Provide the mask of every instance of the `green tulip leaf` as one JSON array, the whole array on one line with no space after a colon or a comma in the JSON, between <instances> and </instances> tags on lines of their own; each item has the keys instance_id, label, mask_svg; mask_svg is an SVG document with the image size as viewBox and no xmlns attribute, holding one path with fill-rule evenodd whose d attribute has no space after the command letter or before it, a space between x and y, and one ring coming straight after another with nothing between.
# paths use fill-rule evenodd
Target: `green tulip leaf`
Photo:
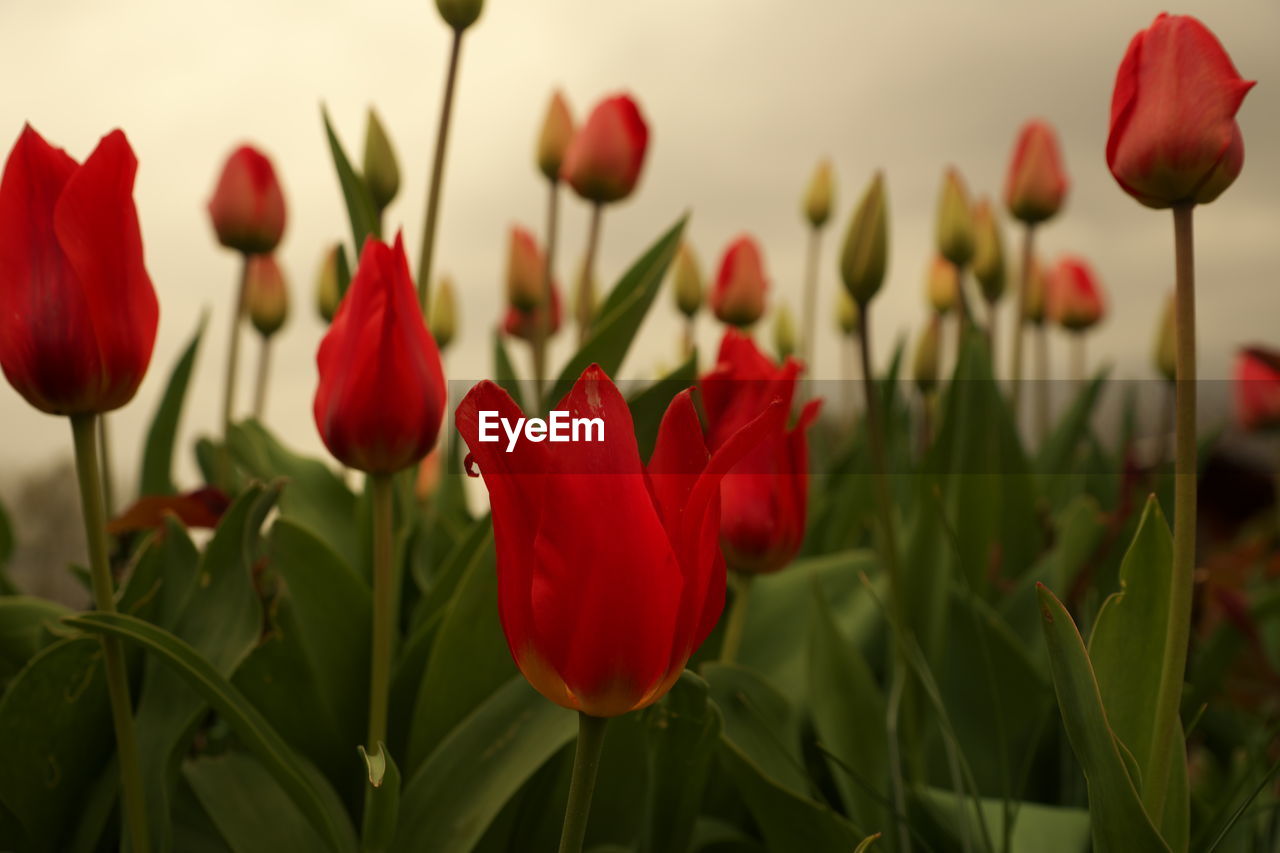
<instances>
[{"instance_id":1,"label":"green tulip leaf","mask_svg":"<svg viewBox=\"0 0 1280 853\"><path fill-rule=\"evenodd\" d=\"M170 495L176 492L172 477L172 462L179 424L196 358L207 325L208 315L207 311L202 315L196 330L170 374L167 386L150 424L144 449L139 484L139 494L144 495Z\"/></svg>"},{"instance_id":2,"label":"green tulip leaf","mask_svg":"<svg viewBox=\"0 0 1280 853\"><path fill-rule=\"evenodd\" d=\"M697 354L696 349L675 369L632 396L628 402L634 425L640 457L647 460L652 454L662 420L672 399L681 392L697 384Z\"/></svg>"},{"instance_id":3,"label":"green tulip leaf","mask_svg":"<svg viewBox=\"0 0 1280 853\"><path fill-rule=\"evenodd\" d=\"M357 262L367 237L381 238L380 219L376 205L366 183L354 168L334 130L326 108L322 104L321 111L325 132L351 225L354 250ZM345 290L340 286L340 294Z\"/></svg>"},{"instance_id":4,"label":"green tulip leaf","mask_svg":"<svg viewBox=\"0 0 1280 853\"><path fill-rule=\"evenodd\" d=\"M358 752L364 761L366 770L365 804L361 836L361 853L383 853L395 849L393 845L397 823L401 790L401 775L394 761L387 751L385 744L379 742L372 755L361 745Z\"/></svg>"}]
</instances>

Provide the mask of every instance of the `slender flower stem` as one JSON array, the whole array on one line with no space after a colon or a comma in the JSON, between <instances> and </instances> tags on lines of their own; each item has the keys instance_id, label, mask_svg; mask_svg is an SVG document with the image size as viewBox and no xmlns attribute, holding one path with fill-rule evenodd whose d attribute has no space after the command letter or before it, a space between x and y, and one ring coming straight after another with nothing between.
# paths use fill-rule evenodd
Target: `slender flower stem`
<instances>
[{"instance_id":1,"label":"slender flower stem","mask_svg":"<svg viewBox=\"0 0 1280 853\"><path fill-rule=\"evenodd\" d=\"M115 514L115 493L111 447L107 419L107 415L104 413L99 416L98 423L98 437L103 483L103 490L105 513L108 519L113 518Z\"/></svg>"},{"instance_id":2,"label":"slender flower stem","mask_svg":"<svg viewBox=\"0 0 1280 853\"><path fill-rule=\"evenodd\" d=\"M693 355L695 347L696 321L696 315L687 316L683 329L683 337L682 346L684 358L688 358Z\"/></svg>"},{"instance_id":3,"label":"slender flower stem","mask_svg":"<svg viewBox=\"0 0 1280 853\"><path fill-rule=\"evenodd\" d=\"M1175 490L1172 579L1165 643L1153 730L1150 782L1143 785L1144 803L1155 821L1164 813L1164 798L1172 762L1189 643L1194 583L1197 497L1197 446L1196 441L1197 393L1196 342L1192 205L1180 205L1173 208L1175 233L1176 277L1176 375Z\"/></svg>"},{"instance_id":4,"label":"slender flower stem","mask_svg":"<svg viewBox=\"0 0 1280 853\"><path fill-rule=\"evenodd\" d=\"M460 53L464 29L456 29L453 36L435 147L430 184L428 190L424 225L418 269L418 292L420 305L425 315L429 310L429 293L439 208L443 179L444 163L459 65Z\"/></svg>"},{"instance_id":5,"label":"slender flower stem","mask_svg":"<svg viewBox=\"0 0 1280 853\"><path fill-rule=\"evenodd\" d=\"M374 560L373 567L373 616L372 627L368 737L366 743L371 747L386 741L391 667L395 630L393 551L392 474L370 474L369 478L372 496Z\"/></svg>"},{"instance_id":6,"label":"slender flower stem","mask_svg":"<svg viewBox=\"0 0 1280 853\"><path fill-rule=\"evenodd\" d=\"M986 338L993 375L997 374L997 355L996 350L998 334L998 305L994 299L986 299L987 315Z\"/></svg>"},{"instance_id":7,"label":"slender flower stem","mask_svg":"<svg viewBox=\"0 0 1280 853\"><path fill-rule=\"evenodd\" d=\"M1037 352L1036 379L1036 433L1038 442L1043 443L1048 436L1050 420L1050 398L1049 393L1051 372L1049 362L1048 334L1046 324L1042 322L1035 327L1034 333L1036 338Z\"/></svg>"},{"instance_id":8,"label":"slender flower stem","mask_svg":"<svg viewBox=\"0 0 1280 853\"><path fill-rule=\"evenodd\" d=\"M955 267L956 279L956 300L957 334L955 356L955 367L959 366L964 348L968 327L973 320L965 291L965 280L966 266L957 263Z\"/></svg>"},{"instance_id":9,"label":"slender flower stem","mask_svg":"<svg viewBox=\"0 0 1280 853\"><path fill-rule=\"evenodd\" d=\"M1083 331L1073 333L1071 337L1072 378L1077 393L1081 390L1087 374L1087 361L1085 335Z\"/></svg>"},{"instance_id":10,"label":"slender flower stem","mask_svg":"<svg viewBox=\"0 0 1280 853\"><path fill-rule=\"evenodd\" d=\"M559 181L553 178L549 183L543 278L543 307L540 313L540 321L534 324L533 336L531 343L535 391L539 406L541 406L546 375L546 350L552 311L551 302L551 292L554 280L554 262L557 246L558 231Z\"/></svg>"},{"instance_id":11,"label":"slender flower stem","mask_svg":"<svg viewBox=\"0 0 1280 853\"><path fill-rule=\"evenodd\" d=\"M579 853L582 849L597 775L602 751L608 718L593 717L579 712L579 731L571 780L561 838L558 853Z\"/></svg>"},{"instance_id":12,"label":"slender flower stem","mask_svg":"<svg viewBox=\"0 0 1280 853\"><path fill-rule=\"evenodd\" d=\"M580 348L589 336L595 307L591 303L591 290L595 277L595 267L600 237L603 204L597 202L593 204L588 233L588 239L584 264L579 282L576 303L576 310L579 334L578 343Z\"/></svg>"},{"instance_id":13,"label":"slender flower stem","mask_svg":"<svg viewBox=\"0 0 1280 853\"><path fill-rule=\"evenodd\" d=\"M132 707L122 647L118 638L100 635L121 776L123 810L134 853L149 853L150 844L146 805L135 736ZM108 560L105 510L103 503L103 490L97 450L97 415L88 414L71 416L77 471L90 563L93 598L97 610L108 613L115 613L114 586Z\"/></svg>"},{"instance_id":14,"label":"slender flower stem","mask_svg":"<svg viewBox=\"0 0 1280 853\"><path fill-rule=\"evenodd\" d=\"M230 324L230 335L227 353L227 367L224 388L223 415L223 440L220 455L221 478L223 487L231 488L233 473L230 451L227 443L234 416L233 412L238 371L240 336L240 327L245 308L250 256L245 253L242 257L241 273L235 296Z\"/></svg>"},{"instance_id":15,"label":"slender flower stem","mask_svg":"<svg viewBox=\"0 0 1280 853\"><path fill-rule=\"evenodd\" d=\"M933 414L936 392L932 391L927 393L921 392L920 397L920 419L919 444L918 452L920 461L924 461L932 444L933 438Z\"/></svg>"},{"instance_id":16,"label":"slender flower stem","mask_svg":"<svg viewBox=\"0 0 1280 853\"><path fill-rule=\"evenodd\" d=\"M259 358L254 401L253 414L255 419L261 421L265 410L266 394L270 373L271 339L262 335L260 343Z\"/></svg>"},{"instance_id":17,"label":"slender flower stem","mask_svg":"<svg viewBox=\"0 0 1280 853\"><path fill-rule=\"evenodd\" d=\"M816 305L818 285L818 274L822 229L815 226L810 231L806 263L801 336L802 358L805 367L804 390L803 397L807 399L812 396L813 369L816 343Z\"/></svg>"},{"instance_id":18,"label":"slender flower stem","mask_svg":"<svg viewBox=\"0 0 1280 853\"><path fill-rule=\"evenodd\" d=\"M731 576L735 593L727 619L719 659L719 663L735 663L740 650L746 619L752 585L753 575L734 572Z\"/></svg>"},{"instance_id":19,"label":"slender flower stem","mask_svg":"<svg viewBox=\"0 0 1280 853\"><path fill-rule=\"evenodd\" d=\"M1012 407L1015 423L1020 422L1021 410L1021 388L1023 353L1023 346L1027 324L1025 316L1034 252L1034 225L1029 224L1024 227L1022 246L1022 258L1015 306L1014 329L1010 370Z\"/></svg>"}]
</instances>

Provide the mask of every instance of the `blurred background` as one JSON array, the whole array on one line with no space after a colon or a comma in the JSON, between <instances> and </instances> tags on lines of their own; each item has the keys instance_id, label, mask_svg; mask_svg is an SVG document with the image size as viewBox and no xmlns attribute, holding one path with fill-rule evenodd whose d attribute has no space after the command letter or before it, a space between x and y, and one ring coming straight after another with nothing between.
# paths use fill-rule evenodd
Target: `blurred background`
<instances>
[{"instance_id":1,"label":"blurred background","mask_svg":"<svg viewBox=\"0 0 1280 853\"><path fill-rule=\"evenodd\" d=\"M769 301L799 307L806 229L799 202L817 159L831 157L838 181L837 212L824 238L819 301L821 338L812 372L821 379L843 376L834 314L837 252L853 206L875 168L886 169L892 220L890 277L876 307L878 361L924 317L924 275L932 250L934 207L943 168L956 164L975 193L999 196L1015 133L1025 119L1040 115L1058 127L1072 184L1066 210L1037 235L1045 257L1072 250L1091 259L1108 293L1108 319L1089 344L1091 362L1111 361L1119 378L1150 379L1154 331L1172 280L1172 217L1141 208L1113 183L1103 157L1114 74L1129 38L1165 7L1146 0L854 3L843 0L649 0L492 0L466 37L444 189L436 269L453 277L460 297L461 329L446 363L449 378L468 383L490 375L490 334L502 314L508 227L521 222L542 238L546 185L532 163L536 136L551 90L562 87L579 122L601 96L624 89L637 97L652 132L648 159L638 193L606 214L599 270L605 285L685 210L693 212L688 235L710 278L724 246L743 230L760 239L773 285ZM324 328L314 308L314 280L325 247L350 233L319 116L325 103L349 152L359 159L368 106L376 106L399 154L403 183L386 222L404 228L412 259L416 258L449 38L431 0L226 0L213 4L167 0L5 0L0 18L0 141L6 151L26 121L79 160L114 126L125 129L141 161L136 192L150 272L163 306L153 365L135 401L112 417L113 451L121 489L132 488L145 430L173 362L206 310L211 317L184 420L184 442L217 428L228 320L239 259L216 244L204 207L226 154L239 142L252 141L272 155L289 203L289 224L278 256L292 282L292 316L277 340L267 423L301 452L323 454L311 415L315 350ZM1280 52L1280 5L1272 0L1201 0L1170 10L1198 15L1219 35L1245 77L1260 80L1239 114L1247 154L1235 188L1196 215L1202 376L1225 380L1237 344L1280 341ZM67 425L28 407L7 384L0 384L0 497L13 508L71 454ZM679 314L664 293L621 372L625 378L647 379L678 360ZM569 282L583 250L587 208L566 194L557 264L561 283ZM239 412L249 407L257 337L245 333ZM698 327L704 366L720 332L706 314ZM1206 422L1226 420L1221 393L1202 406ZM553 344L552 366L569 354L568 329ZM1054 366L1067 370L1065 343L1055 339ZM195 470L186 451L178 475L191 485ZM1006 223L1006 253L1016 255L1018 232Z\"/></svg>"}]
</instances>

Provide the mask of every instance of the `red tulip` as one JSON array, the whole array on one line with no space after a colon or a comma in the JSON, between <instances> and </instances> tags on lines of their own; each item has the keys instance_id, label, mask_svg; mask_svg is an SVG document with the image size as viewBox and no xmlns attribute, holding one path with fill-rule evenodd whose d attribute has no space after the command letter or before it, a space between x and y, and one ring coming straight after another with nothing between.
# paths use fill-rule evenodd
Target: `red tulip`
<instances>
[{"instance_id":1,"label":"red tulip","mask_svg":"<svg viewBox=\"0 0 1280 853\"><path fill-rule=\"evenodd\" d=\"M648 467L641 464L628 405L604 371L592 364L556 408L575 418L600 418L603 424L602 440L551 444L519 440L509 452L505 433L499 442L481 441L481 412L514 424L523 414L504 390L488 380L473 387L456 411L457 428L469 447L468 472L477 461L490 496L497 550L499 613L513 659L530 683L552 702L599 717L615 716L654 703L666 693L721 615L725 589L724 563L717 544L720 477L763 436L778 428L786 411L776 402L712 454L707 451L690 390L676 395L665 414Z\"/></svg>"},{"instance_id":2,"label":"red tulip","mask_svg":"<svg viewBox=\"0 0 1280 853\"><path fill-rule=\"evenodd\" d=\"M648 141L648 128L635 102L628 95L616 95L603 101L596 106L585 123L574 135L564 156L561 175L582 198L599 203L615 202L629 196L635 188L644 162Z\"/></svg>"},{"instance_id":3,"label":"red tulip","mask_svg":"<svg viewBox=\"0 0 1280 853\"><path fill-rule=\"evenodd\" d=\"M721 483L721 544L730 567L739 572L764 573L780 570L792 560L802 544L807 519L808 459L806 430L820 412L821 399L807 402L794 426L788 431L781 422L725 476ZM730 328L723 337L716 366L700 383L708 427L708 446L716 452L773 400L780 400L789 412L802 364L790 357L779 367L762 354L747 335Z\"/></svg>"},{"instance_id":4,"label":"red tulip","mask_svg":"<svg viewBox=\"0 0 1280 853\"><path fill-rule=\"evenodd\" d=\"M562 304L558 288L553 284L550 293L549 303L525 311L514 306L509 306L503 322L503 330L505 334L527 341L533 341L539 325L545 323L544 337L554 336L560 329L562 321Z\"/></svg>"},{"instance_id":5,"label":"red tulip","mask_svg":"<svg viewBox=\"0 0 1280 853\"><path fill-rule=\"evenodd\" d=\"M133 397L150 363L158 321L158 301L145 267L138 218L132 195L137 160L123 132L116 130L104 137L82 166L26 125L8 158L0 185L0 365L11 384L34 407L51 414L89 414L119 409Z\"/></svg>"},{"instance_id":6,"label":"red tulip","mask_svg":"<svg viewBox=\"0 0 1280 853\"><path fill-rule=\"evenodd\" d=\"M1236 179L1243 165L1243 142L1235 116L1253 82L1242 79L1216 37L1197 18L1160 14L1149 28L1134 35L1118 71L1111 108L1110 131L1106 151L1109 168L1123 189L1143 204L1157 209L1185 203L1206 203L1215 199Z\"/></svg>"},{"instance_id":7,"label":"red tulip","mask_svg":"<svg viewBox=\"0 0 1280 853\"><path fill-rule=\"evenodd\" d=\"M523 310L529 310L543 303L546 296L544 284L545 268L545 256L532 233L520 226L511 226L507 267L507 300L510 306Z\"/></svg>"},{"instance_id":8,"label":"red tulip","mask_svg":"<svg viewBox=\"0 0 1280 853\"><path fill-rule=\"evenodd\" d=\"M218 240L223 245L246 254L262 254L272 252L280 242L286 223L285 201L271 161L257 149L243 144L233 152L225 163L213 196L208 203L208 208Z\"/></svg>"},{"instance_id":9,"label":"red tulip","mask_svg":"<svg viewBox=\"0 0 1280 853\"><path fill-rule=\"evenodd\" d=\"M714 314L720 321L738 326L751 326L761 317L765 309L765 296L768 286L762 253L756 241L748 235L741 235L729 245L722 257L710 302Z\"/></svg>"},{"instance_id":10,"label":"red tulip","mask_svg":"<svg viewBox=\"0 0 1280 853\"><path fill-rule=\"evenodd\" d=\"M1247 347L1238 353L1236 363L1236 397L1238 417L1242 426L1247 430L1280 428L1280 351L1262 347Z\"/></svg>"},{"instance_id":11,"label":"red tulip","mask_svg":"<svg viewBox=\"0 0 1280 853\"><path fill-rule=\"evenodd\" d=\"M317 353L319 383L314 402L314 417L322 439L332 454L347 466L371 473L392 473L421 460L436 443L447 400L445 381L437 347L424 323L399 234L392 248L372 237L366 241L355 276Z\"/></svg>"},{"instance_id":12,"label":"red tulip","mask_svg":"<svg viewBox=\"0 0 1280 853\"><path fill-rule=\"evenodd\" d=\"M1032 224L1044 221L1054 216L1061 208L1069 186L1055 132L1051 125L1041 120L1032 120L1024 124L1018 136L1005 185L1005 202L1011 216L1025 223Z\"/></svg>"},{"instance_id":13,"label":"red tulip","mask_svg":"<svg viewBox=\"0 0 1280 853\"><path fill-rule=\"evenodd\" d=\"M1049 275L1047 283L1047 315L1064 328L1071 331L1083 331L1097 324L1106 312L1100 284L1091 266L1081 258L1070 256L1062 256Z\"/></svg>"}]
</instances>

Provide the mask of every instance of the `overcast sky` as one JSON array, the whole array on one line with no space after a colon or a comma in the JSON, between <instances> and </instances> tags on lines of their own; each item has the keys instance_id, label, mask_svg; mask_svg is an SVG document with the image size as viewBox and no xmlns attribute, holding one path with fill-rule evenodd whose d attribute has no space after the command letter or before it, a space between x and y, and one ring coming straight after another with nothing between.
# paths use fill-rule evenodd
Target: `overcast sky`
<instances>
[{"instance_id":1,"label":"overcast sky","mask_svg":"<svg viewBox=\"0 0 1280 853\"><path fill-rule=\"evenodd\" d=\"M1113 76L1130 37L1165 7L1146 0L841 2L830 0L490 0L479 23L466 35L436 265L454 276L460 291L462 330L446 366L450 378L476 380L489 375L489 333L501 311L507 228L518 221L541 233L546 185L533 167L533 143L550 91L562 86L578 119L600 96L626 89L638 99L652 132L649 156L637 195L606 214L600 270L609 281L666 226L691 209L690 236L710 276L724 244L744 230L760 238L774 286L769 297L798 307L805 232L798 205L813 164L824 154L836 163L837 211L823 247L820 348L814 372L821 377L841 376L833 320L837 251L853 204L875 168L886 169L891 213L890 277L876 307L880 356L921 318L937 187L946 164L959 166L975 192L999 194L1016 129L1029 116L1044 116L1059 128L1073 185L1066 211L1042 231L1045 252L1076 251L1093 260L1107 290L1110 314L1089 349L1113 360L1121 377L1148 378L1153 329L1172 277L1172 217L1140 207L1113 184L1103 157ZM272 155L286 190L290 221L279 256L293 283L294 314L280 336L268 423L297 448L322 452L311 417L315 349L323 329L313 310L313 282L324 246L350 234L318 115L323 100L354 157L359 155L366 107L376 104L399 152L404 182L387 221L402 225L415 259L449 36L430 0L112 0L5 0L0 9L0 143L7 149L26 121L79 160L113 127L124 128L141 160L136 193L149 267L162 307L153 366L135 401L115 417L116 456L131 480L143 434L173 361L206 308L213 312L183 427L190 438L218 424L229 308L238 260L214 241L204 207L227 151L250 140ZM1280 340L1280 5L1271 0L1184 3L1217 33L1245 77L1259 80L1240 113L1247 157L1242 178L1219 201L1196 212L1202 374L1224 378L1237 343ZM69 429L26 405L5 383L0 389L0 472L11 473L70 453ZM641 379L673 360L678 315L665 294L621 373ZM581 203L566 199L560 268L566 272L580 255L587 220ZM241 412L248 404L257 340L246 335ZM699 340L713 348L718 332L704 316ZM568 355L564 334L554 360Z\"/></svg>"}]
</instances>

